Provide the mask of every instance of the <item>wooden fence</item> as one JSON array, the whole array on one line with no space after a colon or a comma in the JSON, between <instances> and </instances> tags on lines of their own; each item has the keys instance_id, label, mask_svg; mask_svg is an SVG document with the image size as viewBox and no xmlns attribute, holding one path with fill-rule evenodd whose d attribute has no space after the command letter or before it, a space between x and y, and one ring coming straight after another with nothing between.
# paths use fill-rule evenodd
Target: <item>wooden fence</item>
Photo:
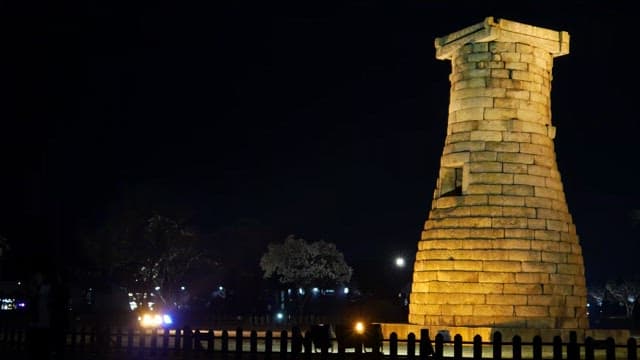
<instances>
[{"instance_id":1,"label":"wooden fence","mask_svg":"<svg viewBox=\"0 0 640 360\"><path fill-rule=\"evenodd\" d=\"M109 359L215 359L240 358L285 360L374 358L419 360L428 359L530 359L536 360L549 359L558 360L562 359L611 360L620 359L637 360L638 345L635 338L629 338L626 344L616 344L612 337L602 341L587 337L584 343L578 343L576 334L572 332L568 343L563 343L560 337L556 336L551 343L544 343L538 335L529 342L525 342L517 335L505 342L500 332L494 332L492 341L485 341L478 335L468 342L459 335L454 336L453 340L446 340L442 334L437 334L432 341L426 328L420 331L419 338L411 332L406 339L398 339L397 333L391 333L389 338L376 337L372 332L332 335L328 332L301 331L297 328L276 332L268 331L220 330L194 330L187 327L181 329L95 329L87 328L73 329L65 334L63 347L66 359L104 358ZM18 359L28 352L25 328L0 328L0 359Z\"/></svg>"}]
</instances>

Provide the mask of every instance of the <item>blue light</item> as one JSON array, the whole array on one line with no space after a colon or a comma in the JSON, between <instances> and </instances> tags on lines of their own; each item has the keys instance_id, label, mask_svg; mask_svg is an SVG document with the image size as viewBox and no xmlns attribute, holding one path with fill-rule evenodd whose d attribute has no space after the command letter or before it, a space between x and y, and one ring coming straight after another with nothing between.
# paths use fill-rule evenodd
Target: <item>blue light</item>
<instances>
[{"instance_id":1,"label":"blue light","mask_svg":"<svg viewBox=\"0 0 640 360\"><path fill-rule=\"evenodd\" d=\"M169 325L173 323L171 316L167 314L164 314L163 317L163 322L165 325Z\"/></svg>"}]
</instances>

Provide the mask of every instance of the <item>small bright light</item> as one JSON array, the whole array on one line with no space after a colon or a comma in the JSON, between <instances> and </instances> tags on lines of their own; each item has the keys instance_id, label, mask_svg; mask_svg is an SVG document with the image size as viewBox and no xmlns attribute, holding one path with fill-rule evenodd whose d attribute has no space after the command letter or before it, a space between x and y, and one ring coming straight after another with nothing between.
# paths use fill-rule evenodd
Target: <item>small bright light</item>
<instances>
[{"instance_id":1,"label":"small bright light","mask_svg":"<svg viewBox=\"0 0 640 360\"><path fill-rule=\"evenodd\" d=\"M284 316L283 313L279 312L276 314L276 318L279 320L282 320Z\"/></svg>"},{"instance_id":2,"label":"small bright light","mask_svg":"<svg viewBox=\"0 0 640 360\"><path fill-rule=\"evenodd\" d=\"M136 309L138 306L138 305L135 301L131 301L130 303L129 301L129 306L132 311Z\"/></svg>"},{"instance_id":3,"label":"small bright light","mask_svg":"<svg viewBox=\"0 0 640 360\"><path fill-rule=\"evenodd\" d=\"M304 289L300 288L299 287L298 292L300 295L304 295L305 291L304 293Z\"/></svg>"},{"instance_id":4,"label":"small bright light","mask_svg":"<svg viewBox=\"0 0 640 360\"><path fill-rule=\"evenodd\" d=\"M171 316L167 314L164 314L163 317L163 322L165 325L169 325L173 323Z\"/></svg>"},{"instance_id":5,"label":"small bright light","mask_svg":"<svg viewBox=\"0 0 640 360\"><path fill-rule=\"evenodd\" d=\"M21 281L18 281L17 283L18 285L22 285Z\"/></svg>"},{"instance_id":6,"label":"small bright light","mask_svg":"<svg viewBox=\"0 0 640 360\"><path fill-rule=\"evenodd\" d=\"M183 291L186 289L185 286L181 286L180 289Z\"/></svg>"},{"instance_id":7,"label":"small bright light","mask_svg":"<svg viewBox=\"0 0 640 360\"><path fill-rule=\"evenodd\" d=\"M357 322L355 325L355 331L359 334L365 333L364 332L364 324L361 322Z\"/></svg>"},{"instance_id":8,"label":"small bright light","mask_svg":"<svg viewBox=\"0 0 640 360\"><path fill-rule=\"evenodd\" d=\"M157 285L154 289L157 291L161 290L160 289L159 285L158 287Z\"/></svg>"},{"instance_id":9,"label":"small bright light","mask_svg":"<svg viewBox=\"0 0 640 360\"><path fill-rule=\"evenodd\" d=\"M313 289L312 287L312 291L315 295L316 294L319 292L319 288L315 287Z\"/></svg>"},{"instance_id":10,"label":"small bright light","mask_svg":"<svg viewBox=\"0 0 640 360\"><path fill-rule=\"evenodd\" d=\"M349 294L349 289L350 288L346 287L343 289L343 293L345 294Z\"/></svg>"},{"instance_id":11,"label":"small bright light","mask_svg":"<svg viewBox=\"0 0 640 360\"><path fill-rule=\"evenodd\" d=\"M129 292L128 295L129 297L133 297L133 293Z\"/></svg>"},{"instance_id":12,"label":"small bright light","mask_svg":"<svg viewBox=\"0 0 640 360\"><path fill-rule=\"evenodd\" d=\"M219 286L218 289L219 291L223 291L224 289L224 287L223 286Z\"/></svg>"},{"instance_id":13,"label":"small bright light","mask_svg":"<svg viewBox=\"0 0 640 360\"><path fill-rule=\"evenodd\" d=\"M404 267L405 265L405 259L402 257L397 257L395 260L395 265L398 267Z\"/></svg>"}]
</instances>

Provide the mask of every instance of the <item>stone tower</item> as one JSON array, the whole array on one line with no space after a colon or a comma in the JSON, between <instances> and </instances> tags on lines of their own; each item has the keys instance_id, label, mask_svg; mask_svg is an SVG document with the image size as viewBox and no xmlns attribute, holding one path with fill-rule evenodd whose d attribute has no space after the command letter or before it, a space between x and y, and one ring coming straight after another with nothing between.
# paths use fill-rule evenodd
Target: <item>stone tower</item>
<instances>
[{"instance_id":1,"label":"stone tower","mask_svg":"<svg viewBox=\"0 0 640 360\"><path fill-rule=\"evenodd\" d=\"M409 323L436 328L467 327L554 329L587 329L585 276L581 248L566 201L554 151L555 128L551 123L550 98L553 58L569 53L569 34L506 20L489 17L481 22L435 40L436 58L450 60L452 65L448 128L431 209L418 244L409 309Z\"/></svg>"}]
</instances>

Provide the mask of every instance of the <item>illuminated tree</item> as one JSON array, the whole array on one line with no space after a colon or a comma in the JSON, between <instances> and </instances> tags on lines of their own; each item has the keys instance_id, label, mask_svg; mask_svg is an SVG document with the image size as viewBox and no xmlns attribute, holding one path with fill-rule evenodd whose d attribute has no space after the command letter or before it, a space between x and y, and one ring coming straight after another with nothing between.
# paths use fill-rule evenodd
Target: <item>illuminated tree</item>
<instances>
[{"instance_id":1,"label":"illuminated tree","mask_svg":"<svg viewBox=\"0 0 640 360\"><path fill-rule=\"evenodd\" d=\"M303 315L305 304L309 301L312 288L328 288L343 285L350 281L353 270L346 262L342 253L338 251L335 245L321 240L310 243L293 235L289 235L282 243L272 243L268 245L268 251L260 258L260 266L264 273L264 279L271 278L275 279L281 284L297 290L302 289L300 296L296 297L299 317Z\"/></svg>"}]
</instances>

